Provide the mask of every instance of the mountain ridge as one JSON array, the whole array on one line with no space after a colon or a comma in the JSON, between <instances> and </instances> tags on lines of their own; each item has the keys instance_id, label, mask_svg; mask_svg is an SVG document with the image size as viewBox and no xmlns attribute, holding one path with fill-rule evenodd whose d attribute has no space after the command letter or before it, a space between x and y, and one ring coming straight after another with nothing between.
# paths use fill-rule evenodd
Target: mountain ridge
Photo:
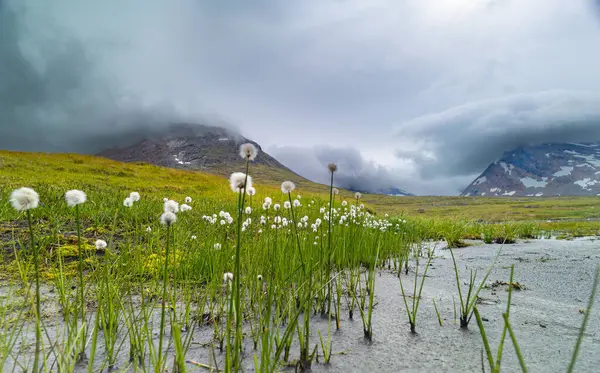
<instances>
[{"instance_id":1,"label":"mountain ridge","mask_svg":"<svg viewBox=\"0 0 600 373\"><path fill-rule=\"evenodd\" d=\"M465 196L525 196L532 197L555 196L591 196L600 195L600 143L553 143L520 147L504 153L500 159L490 164L460 195Z\"/></svg>"}]
</instances>

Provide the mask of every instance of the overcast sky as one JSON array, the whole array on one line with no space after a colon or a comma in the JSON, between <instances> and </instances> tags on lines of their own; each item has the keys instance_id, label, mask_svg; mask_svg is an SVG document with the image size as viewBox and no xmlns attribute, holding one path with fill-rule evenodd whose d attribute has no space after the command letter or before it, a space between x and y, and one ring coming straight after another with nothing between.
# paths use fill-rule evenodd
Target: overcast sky
<instances>
[{"instance_id":1,"label":"overcast sky","mask_svg":"<svg viewBox=\"0 0 600 373\"><path fill-rule=\"evenodd\" d=\"M504 151L528 143L562 141L600 141L600 11L595 0L130 0L53 0L0 0L0 148L36 150L93 152L117 139L123 140L148 125L157 126L176 120L231 124L291 168L321 182L326 175L325 164L331 160L347 166L339 172L346 176L399 187L417 194L457 194Z\"/></svg>"}]
</instances>

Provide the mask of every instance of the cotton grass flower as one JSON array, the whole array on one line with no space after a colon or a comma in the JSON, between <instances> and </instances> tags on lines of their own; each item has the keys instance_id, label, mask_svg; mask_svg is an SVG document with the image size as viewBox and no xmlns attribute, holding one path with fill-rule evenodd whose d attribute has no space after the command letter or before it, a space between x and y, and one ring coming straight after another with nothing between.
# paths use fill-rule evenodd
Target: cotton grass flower
<instances>
[{"instance_id":1,"label":"cotton grass flower","mask_svg":"<svg viewBox=\"0 0 600 373\"><path fill-rule=\"evenodd\" d=\"M300 207L301 205L300 201L296 199L293 202L293 206L296 207Z\"/></svg>"},{"instance_id":2,"label":"cotton grass flower","mask_svg":"<svg viewBox=\"0 0 600 373\"><path fill-rule=\"evenodd\" d=\"M258 150L254 144L250 143L245 143L240 146L240 150L239 155L240 153L241 158L251 161L254 161L258 154Z\"/></svg>"},{"instance_id":3,"label":"cotton grass flower","mask_svg":"<svg viewBox=\"0 0 600 373\"><path fill-rule=\"evenodd\" d=\"M360 192L356 192L355 194L355 198L358 199L362 198L362 194Z\"/></svg>"},{"instance_id":4,"label":"cotton grass flower","mask_svg":"<svg viewBox=\"0 0 600 373\"><path fill-rule=\"evenodd\" d=\"M102 240L98 239L100 240L96 240L95 245L97 250L102 250L106 248L107 246L107 245L106 241Z\"/></svg>"},{"instance_id":5,"label":"cotton grass flower","mask_svg":"<svg viewBox=\"0 0 600 373\"><path fill-rule=\"evenodd\" d=\"M246 207L245 212L246 214L250 214L252 213L252 209L249 205L248 207Z\"/></svg>"},{"instance_id":6,"label":"cotton grass flower","mask_svg":"<svg viewBox=\"0 0 600 373\"><path fill-rule=\"evenodd\" d=\"M224 282L228 283L227 282L233 281L234 276L233 273L229 272L225 272L223 277L224 281Z\"/></svg>"},{"instance_id":7,"label":"cotton grass flower","mask_svg":"<svg viewBox=\"0 0 600 373\"><path fill-rule=\"evenodd\" d=\"M214 245L214 249L216 250L220 250L221 248L221 244L219 243L215 243Z\"/></svg>"},{"instance_id":8,"label":"cotton grass flower","mask_svg":"<svg viewBox=\"0 0 600 373\"><path fill-rule=\"evenodd\" d=\"M183 212L192 210L192 207L186 204L182 204L180 207L180 211Z\"/></svg>"},{"instance_id":9,"label":"cotton grass flower","mask_svg":"<svg viewBox=\"0 0 600 373\"><path fill-rule=\"evenodd\" d=\"M263 280L263 276L259 274L257 277L257 280L260 282L264 281Z\"/></svg>"},{"instance_id":10,"label":"cotton grass flower","mask_svg":"<svg viewBox=\"0 0 600 373\"><path fill-rule=\"evenodd\" d=\"M87 197L85 193L83 191L77 190L70 190L65 193L65 199L69 207L73 207L84 203L87 201Z\"/></svg>"},{"instance_id":11,"label":"cotton grass flower","mask_svg":"<svg viewBox=\"0 0 600 373\"><path fill-rule=\"evenodd\" d=\"M247 190L247 194L250 196L254 196L256 193L256 189L253 187L249 187Z\"/></svg>"},{"instance_id":12,"label":"cotton grass flower","mask_svg":"<svg viewBox=\"0 0 600 373\"><path fill-rule=\"evenodd\" d=\"M188 196L186 198L185 196L184 202L187 204L192 203L192 198Z\"/></svg>"},{"instance_id":13,"label":"cotton grass flower","mask_svg":"<svg viewBox=\"0 0 600 373\"><path fill-rule=\"evenodd\" d=\"M139 192L131 192L129 198L134 202L136 202L140 200L140 196Z\"/></svg>"},{"instance_id":14,"label":"cotton grass flower","mask_svg":"<svg viewBox=\"0 0 600 373\"><path fill-rule=\"evenodd\" d=\"M229 178L231 190L235 193L240 193L241 191L252 187L252 179L250 175L247 175L241 172L235 172L231 174L230 179Z\"/></svg>"},{"instance_id":15,"label":"cotton grass flower","mask_svg":"<svg viewBox=\"0 0 600 373\"><path fill-rule=\"evenodd\" d=\"M337 171L337 165L335 163L331 163L327 165L329 172L333 173Z\"/></svg>"},{"instance_id":16,"label":"cotton grass flower","mask_svg":"<svg viewBox=\"0 0 600 373\"><path fill-rule=\"evenodd\" d=\"M39 196L37 192L30 188L24 187L12 191L10 198L10 202L13 208L19 212L26 211L32 209L37 208L39 204Z\"/></svg>"},{"instance_id":17,"label":"cotton grass flower","mask_svg":"<svg viewBox=\"0 0 600 373\"><path fill-rule=\"evenodd\" d=\"M175 223L177 219L177 217L174 212L166 211L160 217L160 223L166 226L169 226Z\"/></svg>"},{"instance_id":18,"label":"cotton grass flower","mask_svg":"<svg viewBox=\"0 0 600 373\"><path fill-rule=\"evenodd\" d=\"M288 194L292 192L295 188L295 184L291 181L284 181L281 185L281 189L284 194Z\"/></svg>"},{"instance_id":19,"label":"cotton grass flower","mask_svg":"<svg viewBox=\"0 0 600 373\"><path fill-rule=\"evenodd\" d=\"M146 232L149 233L152 231L151 227L148 226L146 229Z\"/></svg>"},{"instance_id":20,"label":"cotton grass flower","mask_svg":"<svg viewBox=\"0 0 600 373\"><path fill-rule=\"evenodd\" d=\"M172 200L167 200L164 204L164 212L169 212L174 214L178 212L179 212L179 205L176 201Z\"/></svg>"},{"instance_id":21,"label":"cotton grass flower","mask_svg":"<svg viewBox=\"0 0 600 373\"><path fill-rule=\"evenodd\" d=\"M339 193L339 189L335 188L333 188L332 191L333 195L338 195Z\"/></svg>"},{"instance_id":22,"label":"cotton grass flower","mask_svg":"<svg viewBox=\"0 0 600 373\"><path fill-rule=\"evenodd\" d=\"M279 205L281 204L275 204L274 206L274 210L277 211L279 210L281 206Z\"/></svg>"},{"instance_id":23,"label":"cotton grass flower","mask_svg":"<svg viewBox=\"0 0 600 373\"><path fill-rule=\"evenodd\" d=\"M134 202L132 198L130 197L128 197L124 199L123 204L126 207L132 207Z\"/></svg>"},{"instance_id":24,"label":"cotton grass flower","mask_svg":"<svg viewBox=\"0 0 600 373\"><path fill-rule=\"evenodd\" d=\"M289 201L285 201L284 203L284 207L285 209L289 209L291 206L290 202Z\"/></svg>"}]
</instances>

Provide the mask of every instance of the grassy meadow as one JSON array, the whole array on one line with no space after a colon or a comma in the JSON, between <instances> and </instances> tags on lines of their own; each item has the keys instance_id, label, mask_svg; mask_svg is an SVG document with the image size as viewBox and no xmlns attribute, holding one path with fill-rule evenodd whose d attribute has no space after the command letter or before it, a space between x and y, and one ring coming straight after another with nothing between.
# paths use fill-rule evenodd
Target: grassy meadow
<instances>
[{"instance_id":1,"label":"grassy meadow","mask_svg":"<svg viewBox=\"0 0 600 373\"><path fill-rule=\"evenodd\" d=\"M416 331L419 291L416 287L420 267L425 274L434 253L424 249L422 242L444 239L451 248L464 246L467 238L502 244L521 238L530 239L554 236L565 238L599 233L600 202L598 198L568 198L396 197L373 195L358 196L348 191L333 192L331 186L311 183L293 174L286 175L247 163L256 193L246 194L249 184L242 176L236 194L225 178L205 173L168 169L145 164L127 164L84 155L0 152L0 247L2 251L0 307L0 372L141 371L145 372L240 371L274 372L293 367L300 371L332 361L332 336L346 318L360 320L366 343L378 337L372 325L377 270L385 267L401 275L416 267L414 289L406 289L405 305L412 332ZM460 326L467 329L472 316L477 314L476 299L487 277L469 277L466 287L456 271ZM17 212L9 202L13 190L27 186L39 193L39 207ZM68 204L64 194L70 189L85 192L87 201ZM210 353L205 361L189 360L188 352L200 345ZM315 316L328 320L328 329L315 331L310 323ZM513 337L507 316L505 330ZM478 322L486 346L485 332ZM281 185L284 180L297 183Z\"/></svg>"}]
</instances>

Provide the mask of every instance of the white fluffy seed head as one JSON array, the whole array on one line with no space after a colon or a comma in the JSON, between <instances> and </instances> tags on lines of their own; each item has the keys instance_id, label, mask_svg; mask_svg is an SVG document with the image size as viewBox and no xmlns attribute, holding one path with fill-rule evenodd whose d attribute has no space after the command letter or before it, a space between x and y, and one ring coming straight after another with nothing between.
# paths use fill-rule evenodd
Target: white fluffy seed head
<instances>
[{"instance_id":1,"label":"white fluffy seed head","mask_svg":"<svg viewBox=\"0 0 600 373\"><path fill-rule=\"evenodd\" d=\"M242 158L245 159L252 161L255 159L258 154L258 150L254 144L250 143L245 143L240 146L240 153L239 153Z\"/></svg>"},{"instance_id":2,"label":"white fluffy seed head","mask_svg":"<svg viewBox=\"0 0 600 373\"><path fill-rule=\"evenodd\" d=\"M296 199L293 202L293 206L296 207L300 207L301 205L300 201Z\"/></svg>"},{"instance_id":3,"label":"white fluffy seed head","mask_svg":"<svg viewBox=\"0 0 600 373\"><path fill-rule=\"evenodd\" d=\"M188 196L189 197L185 197L184 201L187 205L188 204L192 202L192 198Z\"/></svg>"},{"instance_id":4,"label":"white fluffy seed head","mask_svg":"<svg viewBox=\"0 0 600 373\"><path fill-rule=\"evenodd\" d=\"M102 250L106 248L107 246L107 245L106 241L102 240L98 239L100 240L96 240L95 245L97 250Z\"/></svg>"},{"instance_id":5,"label":"white fluffy seed head","mask_svg":"<svg viewBox=\"0 0 600 373\"><path fill-rule=\"evenodd\" d=\"M275 212L276 211L280 209L280 204L275 204L274 207Z\"/></svg>"},{"instance_id":6,"label":"white fluffy seed head","mask_svg":"<svg viewBox=\"0 0 600 373\"><path fill-rule=\"evenodd\" d=\"M289 209L291 206L290 202L289 201L285 201L284 203L284 207L285 209Z\"/></svg>"},{"instance_id":7,"label":"white fluffy seed head","mask_svg":"<svg viewBox=\"0 0 600 373\"><path fill-rule=\"evenodd\" d=\"M10 197L10 201L13 208L18 211L26 211L32 209L37 208L39 203L39 195L32 188L23 187L13 191Z\"/></svg>"},{"instance_id":8,"label":"white fluffy seed head","mask_svg":"<svg viewBox=\"0 0 600 373\"><path fill-rule=\"evenodd\" d=\"M131 192L129 198L134 202L136 202L140 200L140 194L137 192Z\"/></svg>"},{"instance_id":9,"label":"white fluffy seed head","mask_svg":"<svg viewBox=\"0 0 600 373\"><path fill-rule=\"evenodd\" d=\"M233 281L234 276L233 273L229 272L225 272L223 278L225 283Z\"/></svg>"},{"instance_id":10,"label":"white fluffy seed head","mask_svg":"<svg viewBox=\"0 0 600 373\"><path fill-rule=\"evenodd\" d=\"M358 199L362 198L362 194L360 192L356 192L355 194L355 198Z\"/></svg>"},{"instance_id":11,"label":"white fluffy seed head","mask_svg":"<svg viewBox=\"0 0 600 373\"><path fill-rule=\"evenodd\" d=\"M186 204L182 204L180 207L180 211L183 212L192 210L192 207Z\"/></svg>"},{"instance_id":12,"label":"white fluffy seed head","mask_svg":"<svg viewBox=\"0 0 600 373\"><path fill-rule=\"evenodd\" d=\"M252 213L252 209L249 205L248 207L246 207L245 212L246 214L250 214Z\"/></svg>"},{"instance_id":13,"label":"white fluffy seed head","mask_svg":"<svg viewBox=\"0 0 600 373\"><path fill-rule=\"evenodd\" d=\"M291 181L284 181L281 185L281 189L284 194L288 194L292 192L295 188L295 184Z\"/></svg>"},{"instance_id":14,"label":"white fluffy seed head","mask_svg":"<svg viewBox=\"0 0 600 373\"><path fill-rule=\"evenodd\" d=\"M128 197L123 201L123 205L126 207L132 207L134 202L131 197Z\"/></svg>"},{"instance_id":15,"label":"white fluffy seed head","mask_svg":"<svg viewBox=\"0 0 600 373\"><path fill-rule=\"evenodd\" d=\"M256 189L253 187L249 187L247 190L247 194L250 196L254 196L256 193Z\"/></svg>"},{"instance_id":16,"label":"white fluffy seed head","mask_svg":"<svg viewBox=\"0 0 600 373\"><path fill-rule=\"evenodd\" d=\"M85 193L83 191L77 190L70 190L65 193L65 198L67 203L69 207L73 207L77 205L85 203L87 201L87 197Z\"/></svg>"},{"instance_id":17,"label":"white fluffy seed head","mask_svg":"<svg viewBox=\"0 0 600 373\"><path fill-rule=\"evenodd\" d=\"M339 189L335 188L333 188L332 191L333 195L338 195L339 193Z\"/></svg>"},{"instance_id":18,"label":"white fluffy seed head","mask_svg":"<svg viewBox=\"0 0 600 373\"><path fill-rule=\"evenodd\" d=\"M235 193L239 193L243 191L252 187L252 179L250 175L247 175L241 172L233 172L230 177L230 184L231 190Z\"/></svg>"},{"instance_id":19,"label":"white fluffy seed head","mask_svg":"<svg viewBox=\"0 0 600 373\"><path fill-rule=\"evenodd\" d=\"M177 216L172 212L164 212L160 217L160 223L164 225L169 226L175 223L177 219Z\"/></svg>"},{"instance_id":20,"label":"white fluffy seed head","mask_svg":"<svg viewBox=\"0 0 600 373\"><path fill-rule=\"evenodd\" d=\"M164 204L164 212L169 212L174 214L178 212L179 212L179 204L175 201L171 200L167 200Z\"/></svg>"},{"instance_id":21,"label":"white fluffy seed head","mask_svg":"<svg viewBox=\"0 0 600 373\"><path fill-rule=\"evenodd\" d=\"M263 276L259 274L257 277L257 279L260 283L263 279Z\"/></svg>"},{"instance_id":22,"label":"white fluffy seed head","mask_svg":"<svg viewBox=\"0 0 600 373\"><path fill-rule=\"evenodd\" d=\"M333 173L337 171L337 165L334 163L330 163L329 165L328 163L328 168L329 172Z\"/></svg>"}]
</instances>

